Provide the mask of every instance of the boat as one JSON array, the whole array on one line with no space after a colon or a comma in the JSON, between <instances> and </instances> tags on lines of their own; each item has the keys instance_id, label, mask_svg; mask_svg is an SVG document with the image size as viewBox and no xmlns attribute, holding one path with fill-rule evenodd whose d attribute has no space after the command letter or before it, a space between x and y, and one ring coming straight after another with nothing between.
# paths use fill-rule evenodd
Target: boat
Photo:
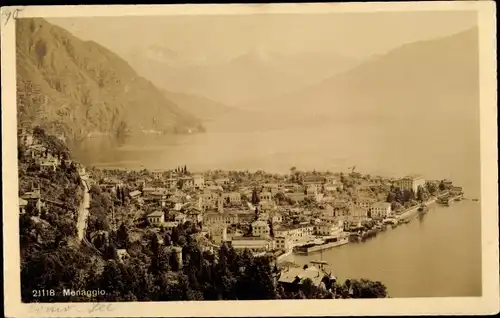
<instances>
[{"instance_id":1,"label":"boat","mask_svg":"<svg viewBox=\"0 0 500 318\"><path fill-rule=\"evenodd\" d=\"M451 200L450 200L449 196L444 196L446 197L442 197L438 198L436 202L443 205L448 206L449 206Z\"/></svg>"},{"instance_id":2,"label":"boat","mask_svg":"<svg viewBox=\"0 0 500 318\"><path fill-rule=\"evenodd\" d=\"M475 202L479 201L479 199L475 198L471 200Z\"/></svg>"},{"instance_id":3,"label":"boat","mask_svg":"<svg viewBox=\"0 0 500 318\"><path fill-rule=\"evenodd\" d=\"M343 245L349 242L349 234L343 234L337 237L327 238L323 240L316 240L313 242L308 243L304 245L294 247L293 252L300 254L305 254L313 252L320 251L331 248Z\"/></svg>"},{"instance_id":4,"label":"boat","mask_svg":"<svg viewBox=\"0 0 500 318\"><path fill-rule=\"evenodd\" d=\"M421 212L425 213L430 209L424 204L422 204L418 209L419 212Z\"/></svg>"}]
</instances>

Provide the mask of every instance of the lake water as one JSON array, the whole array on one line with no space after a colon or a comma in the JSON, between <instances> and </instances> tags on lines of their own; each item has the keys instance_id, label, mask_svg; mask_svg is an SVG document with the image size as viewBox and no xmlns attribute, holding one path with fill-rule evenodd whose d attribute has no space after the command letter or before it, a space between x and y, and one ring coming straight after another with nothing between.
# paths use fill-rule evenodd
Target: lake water
<instances>
[{"instance_id":1,"label":"lake water","mask_svg":"<svg viewBox=\"0 0 500 318\"><path fill-rule=\"evenodd\" d=\"M389 229L362 243L352 243L328 250L307 255L291 255L285 259L303 265L312 260L322 260L327 261L333 274L341 281L350 278L366 278L383 282L387 287L391 297L481 296L480 208L479 202L461 201L447 208L435 205L421 219L415 218L408 224L401 225L394 229Z\"/></svg>"},{"instance_id":2,"label":"lake water","mask_svg":"<svg viewBox=\"0 0 500 318\"><path fill-rule=\"evenodd\" d=\"M324 116L282 120L287 116L267 116L263 114L250 114L246 116L228 116L207 124L207 133L191 135L134 137L121 147L103 139L89 139L76 150L77 157L85 163L101 167L143 169L168 169L186 165L192 171L215 169L262 170L285 173L293 166L303 170L347 171L348 167L356 165L359 172L395 177L417 172L430 180L448 178L463 187L467 198L480 198L479 126L475 118L440 121L431 118L424 122L384 120L364 120L344 122ZM340 279L362 277L385 282L392 297L453 296L481 296L481 252L480 207L478 202L462 201L447 208L435 206L422 219L386 232L362 244L351 244L323 252L322 258L330 263L334 272ZM302 264L318 256L290 256L292 260Z\"/></svg>"}]
</instances>

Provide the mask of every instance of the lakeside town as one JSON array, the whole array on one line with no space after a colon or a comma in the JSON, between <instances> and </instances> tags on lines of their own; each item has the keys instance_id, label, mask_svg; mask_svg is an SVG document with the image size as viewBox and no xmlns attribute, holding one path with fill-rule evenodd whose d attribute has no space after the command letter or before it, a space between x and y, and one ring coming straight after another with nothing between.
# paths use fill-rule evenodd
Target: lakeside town
<instances>
[{"instance_id":1,"label":"lakeside town","mask_svg":"<svg viewBox=\"0 0 500 318\"><path fill-rule=\"evenodd\" d=\"M359 173L354 166L347 173L337 172L301 171L293 166L286 175L268 173L261 171L216 171L196 172L183 165L166 171L130 170L113 170L90 168L71 160L63 139L48 135L38 127L32 131L22 130L19 134L20 181L19 205L21 217L29 215L30 219L21 224L54 222L47 211L56 211L59 216L66 215L67 219L59 227L68 227L69 222L75 222L75 232L55 233L58 246L65 236L68 246L76 246L81 243L99 258L114 259L123 264L139 249L154 242L153 246L165 246L170 256L167 262L171 268L182 268L184 263L189 262L183 254L189 242L195 242L202 252L214 254L223 245L237 252L249 253L254 257L268 257L274 263L276 284L294 292L308 277L317 288L331 291L332 282L338 279L326 268L330 265L320 259L303 268L281 260L292 253L306 254L364 240L385 229L409 222L413 216L426 214L429 203L448 205L463 198L462 188L454 186L451 180L426 180L420 176L413 175L400 178L387 178ZM73 186L45 182L62 171L70 171L74 181ZM41 243L35 228L37 244Z\"/></svg>"}]
</instances>

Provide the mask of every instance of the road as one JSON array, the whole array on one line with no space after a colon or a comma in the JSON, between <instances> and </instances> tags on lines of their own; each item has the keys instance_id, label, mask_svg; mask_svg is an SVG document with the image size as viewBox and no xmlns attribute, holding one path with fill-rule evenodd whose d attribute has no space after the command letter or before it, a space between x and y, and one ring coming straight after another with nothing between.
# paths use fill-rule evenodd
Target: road
<instances>
[{"instance_id":1,"label":"road","mask_svg":"<svg viewBox=\"0 0 500 318\"><path fill-rule=\"evenodd\" d=\"M90 200L89 187L87 182L88 176L83 174L80 174L84 188L84 194L82 202L79 208L79 212L78 216L77 227L78 241L81 242L84 237L87 224L88 214L89 216Z\"/></svg>"}]
</instances>

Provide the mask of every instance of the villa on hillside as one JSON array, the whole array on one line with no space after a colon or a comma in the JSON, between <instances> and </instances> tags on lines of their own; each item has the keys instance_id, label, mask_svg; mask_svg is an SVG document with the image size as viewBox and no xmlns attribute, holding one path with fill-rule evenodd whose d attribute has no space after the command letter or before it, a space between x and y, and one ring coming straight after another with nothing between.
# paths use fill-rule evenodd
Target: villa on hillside
<instances>
[{"instance_id":1,"label":"villa on hillside","mask_svg":"<svg viewBox=\"0 0 500 318\"><path fill-rule=\"evenodd\" d=\"M157 211L153 212L146 216L149 222L149 223L155 226L159 226L163 224L165 221L165 219L164 212L160 211Z\"/></svg>"},{"instance_id":2,"label":"villa on hillside","mask_svg":"<svg viewBox=\"0 0 500 318\"><path fill-rule=\"evenodd\" d=\"M305 268L290 268L285 270L281 272L278 281L279 285L283 287L285 291L290 292L297 292L302 284L308 279L312 282L313 285L322 289L327 289L332 283L332 279L327 274L323 272L315 266L310 266L310 267L306 265Z\"/></svg>"}]
</instances>

